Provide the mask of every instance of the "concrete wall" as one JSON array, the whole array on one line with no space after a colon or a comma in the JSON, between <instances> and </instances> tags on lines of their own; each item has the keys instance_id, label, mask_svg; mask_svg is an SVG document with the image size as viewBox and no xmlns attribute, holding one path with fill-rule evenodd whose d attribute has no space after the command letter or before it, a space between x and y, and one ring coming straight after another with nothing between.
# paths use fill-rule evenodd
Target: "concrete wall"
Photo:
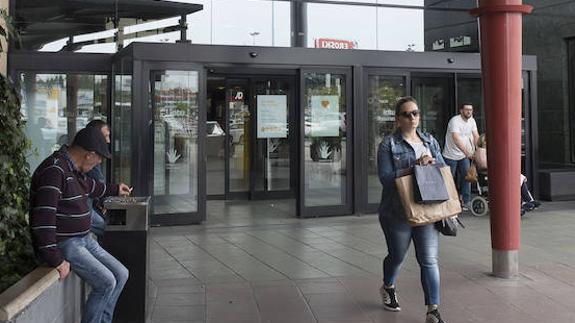
<instances>
[{"instance_id":1,"label":"concrete wall","mask_svg":"<svg viewBox=\"0 0 575 323\"><path fill-rule=\"evenodd\" d=\"M83 294L83 290L81 281L76 275L72 273L63 281L58 281L58 274L56 270L51 268L38 268L0 295L0 323L75 323L80 322L82 303L84 299Z\"/></svg>"}]
</instances>

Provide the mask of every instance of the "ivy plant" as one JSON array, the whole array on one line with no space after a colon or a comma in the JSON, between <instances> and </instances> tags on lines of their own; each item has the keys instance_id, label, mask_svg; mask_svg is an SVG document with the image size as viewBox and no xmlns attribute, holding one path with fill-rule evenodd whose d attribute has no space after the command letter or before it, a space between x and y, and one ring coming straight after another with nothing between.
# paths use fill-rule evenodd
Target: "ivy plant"
<instances>
[{"instance_id":1,"label":"ivy plant","mask_svg":"<svg viewBox=\"0 0 575 323\"><path fill-rule=\"evenodd\" d=\"M0 292L6 289L32 270L37 266L32 246L28 222L28 208L30 175L29 166L26 159L26 155L31 146L23 130L25 125L20 109L20 98L12 82L6 77L0 74L0 130L0 180ZM0 26L0 38L6 39L13 34L10 27L5 28ZM0 10L0 15L9 27L11 22L5 11ZM4 51L0 44L0 55Z\"/></svg>"}]
</instances>

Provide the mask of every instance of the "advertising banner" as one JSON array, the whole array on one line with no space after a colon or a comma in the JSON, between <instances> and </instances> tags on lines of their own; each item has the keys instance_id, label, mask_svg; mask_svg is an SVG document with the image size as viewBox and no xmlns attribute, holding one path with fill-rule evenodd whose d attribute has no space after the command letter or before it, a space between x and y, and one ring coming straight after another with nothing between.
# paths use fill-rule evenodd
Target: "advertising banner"
<instances>
[{"instance_id":1,"label":"advertising banner","mask_svg":"<svg viewBox=\"0 0 575 323\"><path fill-rule=\"evenodd\" d=\"M310 124L305 126L310 126L310 136L315 137L338 137L340 128L339 100L339 96L335 95L323 95L319 96L311 96L311 117Z\"/></svg>"},{"instance_id":2,"label":"advertising banner","mask_svg":"<svg viewBox=\"0 0 575 323\"><path fill-rule=\"evenodd\" d=\"M257 95L257 138L287 138L287 95Z\"/></svg>"}]
</instances>

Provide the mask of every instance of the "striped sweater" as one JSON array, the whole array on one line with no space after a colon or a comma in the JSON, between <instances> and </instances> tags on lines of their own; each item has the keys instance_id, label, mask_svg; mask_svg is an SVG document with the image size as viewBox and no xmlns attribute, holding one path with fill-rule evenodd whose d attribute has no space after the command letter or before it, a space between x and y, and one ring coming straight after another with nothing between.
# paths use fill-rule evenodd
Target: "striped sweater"
<instances>
[{"instance_id":1,"label":"striped sweater","mask_svg":"<svg viewBox=\"0 0 575 323\"><path fill-rule=\"evenodd\" d=\"M44 160L35 171L32 177L30 203L30 224L34 246L37 253L47 264L56 268L64 259L56 244L71 237L82 237L90 232L91 222L91 215L87 203L88 197L97 198L114 195L118 195L118 185L106 185L86 176L77 170L70 158L65 146Z\"/></svg>"}]
</instances>

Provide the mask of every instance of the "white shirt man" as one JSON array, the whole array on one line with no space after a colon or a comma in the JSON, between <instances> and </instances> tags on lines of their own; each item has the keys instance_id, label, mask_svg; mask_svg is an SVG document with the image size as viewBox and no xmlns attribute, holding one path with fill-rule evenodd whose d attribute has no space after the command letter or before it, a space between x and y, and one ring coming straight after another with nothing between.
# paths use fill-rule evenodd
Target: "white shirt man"
<instances>
[{"instance_id":1,"label":"white shirt man","mask_svg":"<svg viewBox=\"0 0 575 323\"><path fill-rule=\"evenodd\" d=\"M459 114L451 118L448 124L445 141L445 146L443 152L444 157L454 160L460 160L464 158L472 158L475 148L479 136L476 123L472 115L473 113L473 108L471 104L467 104L462 106Z\"/></svg>"},{"instance_id":2,"label":"white shirt man","mask_svg":"<svg viewBox=\"0 0 575 323\"><path fill-rule=\"evenodd\" d=\"M479 137L476 123L473 117L473 105L466 103L461 105L459 114L450 119L447 130L445 140L445 146L442 154L446 162L451 168L452 173L455 178L457 173L458 181L458 187L462 196L462 201L465 208L471 199L471 190L470 183L464 180L470 165L470 161L473 157L477 141Z\"/></svg>"}]
</instances>

